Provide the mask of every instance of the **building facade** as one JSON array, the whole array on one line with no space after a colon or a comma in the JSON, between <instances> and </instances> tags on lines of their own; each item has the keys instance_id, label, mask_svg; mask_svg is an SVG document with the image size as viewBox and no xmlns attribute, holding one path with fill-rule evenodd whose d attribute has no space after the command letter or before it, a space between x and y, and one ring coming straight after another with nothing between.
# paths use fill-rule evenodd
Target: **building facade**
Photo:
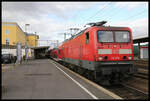
<instances>
[{"instance_id":1,"label":"building facade","mask_svg":"<svg viewBox=\"0 0 150 101\"><path fill-rule=\"evenodd\" d=\"M31 47L35 47L39 44L38 43L39 36L35 34L30 33L26 33L21 29L17 23L13 22L2 22L2 46L8 45L11 46L16 46L16 45L19 41L23 47L24 46L27 44L27 46Z\"/></svg>"},{"instance_id":2,"label":"building facade","mask_svg":"<svg viewBox=\"0 0 150 101\"><path fill-rule=\"evenodd\" d=\"M27 35L26 33L27 39L27 43L29 47L37 47L38 46L38 42L39 36L35 34L29 33Z\"/></svg>"},{"instance_id":3,"label":"building facade","mask_svg":"<svg viewBox=\"0 0 150 101\"><path fill-rule=\"evenodd\" d=\"M34 53L32 49L30 48L35 47L39 46L38 45L38 42L39 36L37 35L24 32L16 22L2 22L1 26L2 25L1 35L2 37L1 41L2 39L1 43L2 47L2 54L7 54L9 53L14 55L15 57L17 54L17 43L21 43L21 50L22 58L25 57L25 48L26 44L28 46L28 50L27 53L29 57L33 56L33 52Z\"/></svg>"},{"instance_id":4,"label":"building facade","mask_svg":"<svg viewBox=\"0 0 150 101\"><path fill-rule=\"evenodd\" d=\"M25 33L23 31L19 26L17 23L13 22L2 22L2 45L12 45L17 46L15 45L19 42L23 45L21 46L25 46L26 38L25 40L26 36Z\"/></svg>"}]
</instances>

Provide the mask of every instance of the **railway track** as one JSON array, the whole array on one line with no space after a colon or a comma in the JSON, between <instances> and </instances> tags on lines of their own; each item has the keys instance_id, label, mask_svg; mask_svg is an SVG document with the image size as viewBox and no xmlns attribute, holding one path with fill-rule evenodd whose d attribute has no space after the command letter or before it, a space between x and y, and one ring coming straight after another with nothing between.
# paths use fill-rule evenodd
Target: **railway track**
<instances>
[{"instance_id":1,"label":"railway track","mask_svg":"<svg viewBox=\"0 0 150 101\"><path fill-rule=\"evenodd\" d=\"M136 73L138 74L134 74L133 76L139 78L145 79L148 80L148 75L141 73Z\"/></svg>"},{"instance_id":2,"label":"railway track","mask_svg":"<svg viewBox=\"0 0 150 101\"><path fill-rule=\"evenodd\" d=\"M120 84L123 85L125 87L132 89L139 92L145 94L143 95L148 95L148 93L138 89L129 85L124 84Z\"/></svg>"},{"instance_id":3,"label":"railway track","mask_svg":"<svg viewBox=\"0 0 150 101\"><path fill-rule=\"evenodd\" d=\"M146 99L148 99L148 94L142 91L128 85L124 84L118 84L120 85L115 85L108 87L106 87L102 86L105 88L116 94L121 97L125 99L143 99L141 100Z\"/></svg>"},{"instance_id":4,"label":"railway track","mask_svg":"<svg viewBox=\"0 0 150 101\"><path fill-rule=\"evenodd\" d=\"M118 85L113 85L109 87L107 87L105 88L113 92L121 97L125 99L148 99L148 81L147 83L148 79L148 75L144 74L137 73L136 75L132 75L134 76L130 79L126 80L126 81L121 83Z\"/></svg>"},{"instance_id":5,"label":"railway track","mask_svg":"<svg viewBox=\"0 0 150 101\"><path fill-rule=\"evenodd\" d=\"M134 63L147 64L148 64L148 60L134 60Z\"/></svg>"},{"instance_id":6,"label":"railway track","mask_svg":"<svg viewBox=\"0 0 150 101\"><path fill-rule=\"evenodd\" d=\"M134 60L134 66L136 66L143 69L148 69L148 60Z\"/></svg>"},{"instance_id":7,"label":"railway track","mask_svg":"<svg viewBox=\"0 0 150 101\"><path fill-rule=\"evenodd\" d=\"M145 79L148 80L148 70L138 68L138 73L137 73L132 76L139 78Z\"/></svg>"}]
</instances>

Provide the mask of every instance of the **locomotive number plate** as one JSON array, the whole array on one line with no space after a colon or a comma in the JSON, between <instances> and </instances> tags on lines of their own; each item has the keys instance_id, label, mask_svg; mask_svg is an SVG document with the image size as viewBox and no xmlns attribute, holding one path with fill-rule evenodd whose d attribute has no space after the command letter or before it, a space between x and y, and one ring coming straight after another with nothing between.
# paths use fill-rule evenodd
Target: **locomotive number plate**
<instances>
[{"instance_id":1,"label":"locomotive number plate","mask_svg":"<svg viewBox=\"0 0 150 101\"><path fill-rule=\"evenodd\" d=\"M120 59L120 57L112 57L113 60Z\"/></svg>"}]
</instances>

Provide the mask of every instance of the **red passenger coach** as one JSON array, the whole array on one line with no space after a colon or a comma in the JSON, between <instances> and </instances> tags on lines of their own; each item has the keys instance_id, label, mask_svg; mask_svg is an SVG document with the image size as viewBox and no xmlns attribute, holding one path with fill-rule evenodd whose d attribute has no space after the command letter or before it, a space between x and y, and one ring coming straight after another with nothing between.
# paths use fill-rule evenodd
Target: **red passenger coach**
<instances>
[{"instance_id":1,"label":"red passenger coach","mask_svg":"<svg viewBox=\"0 0 150 101\"><path fill-rule=\"evenodd\" d=\"M85 29L80 32L69 39L63 42L63 44L59 47L58 54L58 58L62 60L63 62L71 64L76 66L72 68L73 70L81 72L81 68L82 69L82 73L87 74L91 77L101 82L104 81L108 81L112 83L116 81L121 80L124 75L136 73L136 68L133 67L133 49L132 32L130 28L126 27L124 27L102 26L107 22L102 22L94 23L90 23L91 27Z\"/></svg>"},{"instance_id":2,"label":"red passenger coach","mask_svg":"<svg viewBox=\"0 0 150 101\"><path fill-rule=\"evenodd\" d=\"M58 49L56 48L52 49L50 51L50 57L53 58L57 58L58 54Z\"/></svg>"}]
</instances>

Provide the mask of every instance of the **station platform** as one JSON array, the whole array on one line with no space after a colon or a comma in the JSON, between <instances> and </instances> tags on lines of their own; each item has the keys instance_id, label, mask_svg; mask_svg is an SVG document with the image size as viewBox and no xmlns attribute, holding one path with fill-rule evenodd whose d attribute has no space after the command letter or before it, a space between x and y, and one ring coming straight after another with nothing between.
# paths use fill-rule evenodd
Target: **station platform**
<instances>
[{"instance_id":1,"label":"station platform","mask_svg":"<svg viewBox=\"0 0 150 101\"><path fill-rule=\"evenodd\" d=\"M2 75L2 82L3 86L2 95L2 99L123 99L113 93L108 91L101 87L95 86L94 87L92 83L88 83L89 81L81 78L68 70L61 65L49 59L38 59L36 60L32 60L22 64L12 69L8 70L3 70Z\"/></svg>"}]
</instances>

